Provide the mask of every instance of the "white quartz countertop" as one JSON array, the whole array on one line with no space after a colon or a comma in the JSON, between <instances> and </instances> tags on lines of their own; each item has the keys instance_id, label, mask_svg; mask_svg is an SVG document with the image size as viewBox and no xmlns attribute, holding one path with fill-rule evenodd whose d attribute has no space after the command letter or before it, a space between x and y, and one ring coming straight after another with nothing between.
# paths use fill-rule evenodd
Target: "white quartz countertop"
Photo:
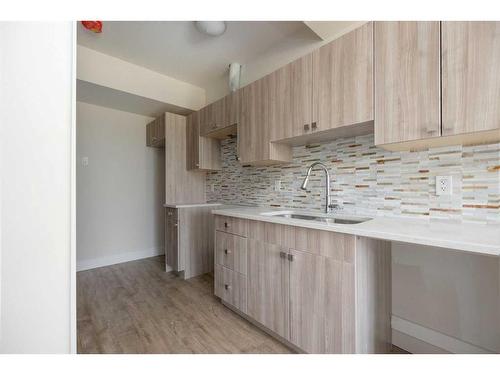
<instances>
[{"instance_id":1,"label":"white quartz countertop","mask_svg":"<svg viewBox=\"0 0 500 375\"><path fill-rule=\"evenodd\" d=\"M169 208L180 208L199 207L218 206L222 205L219 203L191 203L187 204L171 203L164 203L163 206Z\"/></svg>"},{"instance_id":2,"label":"white quartz countertop","mask_svg":"<svg viewBox=\"0 0 500 375\"><path fill-rule=\"evenodd\" d=\"M377 217L371 220L356 224L336 224L314 221L273 216L271 213L282 211L305 212L298 210L290 210L260 207L233 207L216 208L211 213L252 220L257 220L281 224L324 230L392 241L411 243L439 247L449 249L496 256L500 256L500 224L488 224L460 223L439 219L418 219L397 217Z\"/></svg>"}]
</instances>

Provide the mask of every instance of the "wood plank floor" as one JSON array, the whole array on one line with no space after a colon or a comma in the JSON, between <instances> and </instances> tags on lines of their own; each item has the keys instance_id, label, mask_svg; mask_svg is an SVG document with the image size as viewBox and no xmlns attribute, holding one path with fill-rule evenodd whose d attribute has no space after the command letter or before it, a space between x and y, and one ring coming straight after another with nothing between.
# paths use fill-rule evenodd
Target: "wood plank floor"
<instances>
[{"instance_id":1,"label":"wood plank floor","mask_svg":"<svg viewBox=\"0 0 500 375\"><path fill-rule=\"evenodd\" d=\"M115 265L77 273L77 309L78 353L292 353L288 348L222 305L213 294L213 276L205 275L188 280L182 280L171 273L164 273L164 257L155 257L142 260Z\"/></svg>"}]
</instances>

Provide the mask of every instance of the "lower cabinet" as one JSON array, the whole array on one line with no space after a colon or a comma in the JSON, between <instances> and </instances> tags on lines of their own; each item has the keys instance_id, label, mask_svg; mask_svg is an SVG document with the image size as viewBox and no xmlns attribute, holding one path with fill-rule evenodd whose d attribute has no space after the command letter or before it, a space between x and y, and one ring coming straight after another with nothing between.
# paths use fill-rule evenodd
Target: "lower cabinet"
<instances>
[{"instance_id":1,"label":"lower cabinet","mask_svg":"<svg viewBox=\"0 0 500 375\"><path fill-rule=\"evenodd\" d=\"M248 239L248 303L247 314L255 320L285 339L289 339L289 266L286 259L286 251L281 246L267 243L253 239Z\"/></svg>"},{"instance_id":2,"label":"lower cabinet","mask_svg":"<svg viewBox=\"0 0 500 375\"><path fill-rule=\"evenodd\" d=\"M247 281L245 276L228 268L216 264L215 269L215 277L214 281L215 295L219 297L227 303L233 306L241 312L246 313L247 309Z\"/></svg>"},{"instance_id":3,"label":"lower cabinet","mask_svg":"<svg viewBox=\"0 0 500 375\"><path fill-rule=\"evenodd\" d=\"M224 267L224 258L216 256L215 277L215 294L238 311L245 317L262 325L291 347L307 353L385 353L391 349L391 251L389 242L327 231L218 216L215 221L231 221L232 225L245 229L245 236L228 233L223 226L217 226L216 243L230 244L245 242L247 261L246 274ZM231 254L231 250L222 245L221 254L226 250ZM229 267L243 262L228 262ZM242 295L246 289L246 300Z\"/></svg>"},{"instance_id":4,"label":"lower cabinet","mask_svg":"<svg viewBox=\"0 0 500 375\"><path fill-rule=\"evenodd\" d=\"M170 267L172 270L177 272L182 270L182 267L179 250L178 234L179 230L178 223L178 210L174 208L166 208L165 227L165 255L166 267Z\"/></svg>"},{"instance_id":5,"label":"lower cabinet","mask_svg":"<svg viewBox=\"0 0 500 375\"><path fill-rule=\"evenodd\" d=\"M290 250L290 342L305 351L311 353L354 353L354 311L349 311L354 305L354 265L328 257L308 253L300 251Z\"/></svg>"},{"instance_id":6,"label":"lower cabinet","mask_svg":"<svg viewBox=\"0 0 500 375\"><path fill-rule=\"evenodd\" d=\"M165 235L165 244L166 266L179 273L186 279L213 271L214 263L214 229L213 218L211 212L214 207L208 206L191 206L193 207L166 208Z\"/></svg>"}]
</instances>

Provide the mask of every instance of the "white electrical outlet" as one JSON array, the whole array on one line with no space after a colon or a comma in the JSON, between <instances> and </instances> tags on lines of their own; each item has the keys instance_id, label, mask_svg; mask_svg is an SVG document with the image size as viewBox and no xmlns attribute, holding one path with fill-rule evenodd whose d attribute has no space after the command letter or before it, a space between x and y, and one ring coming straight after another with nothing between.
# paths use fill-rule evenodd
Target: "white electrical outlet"
<instances>
[{"instance_id":1,"label":"white electrical outlet","mask_svg":"<svg viewBox=\"0 0 500 375\"><path fill-rule=\"evenodd\" d=\"M210 186L210 190L211 192L215 192L215 184L212 183Z\"/></svg>"},{"instance_id":2,"label":"white electrical outlet","mask_svg":"<svg viewBox=\"0 0 500 375\"><path fill-rule=\"evenodd\" d=\"M452 176L436 176L436 195L440 196L441 195L452 195Z\"/></svg>"},{"instance_id":3,"label":"white electrical outlet","mask_svg":"<svg viewBox=\"0 0 500 375\"><path fill-rule=\"evenodd\" d=\"M82 160L82 165L85 167L89 165L89 158L87 157L83 157Z\"/></svg>"},{"instance_id":4,"label":"white electrical outlet","mask_svg":"<svg viewBox=\"0 0 500 375\"><path fill-rule=\"evenodd\" d=\"M281 180L275 180L274 189L274 191L281 191Z\"/></svg>"}]
</instances>

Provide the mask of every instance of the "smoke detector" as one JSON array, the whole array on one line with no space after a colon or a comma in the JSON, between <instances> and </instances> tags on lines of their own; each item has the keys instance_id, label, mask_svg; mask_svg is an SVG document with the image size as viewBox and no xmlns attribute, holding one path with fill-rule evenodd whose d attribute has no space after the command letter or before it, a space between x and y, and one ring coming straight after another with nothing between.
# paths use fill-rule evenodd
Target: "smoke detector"
<instances>
[{"instance_id":1,"label":"smoke detector","mask_svg":"<svg viewBox=\"0 0 500 375\"><path fill-rule=\"evenodd\" d=\"M214 36L219 36L223 34L225 32L226 28L226 23L223 21L195 21L195 25L199 32L200 32L207 35Z\"/></svg>"}]
</instances>

